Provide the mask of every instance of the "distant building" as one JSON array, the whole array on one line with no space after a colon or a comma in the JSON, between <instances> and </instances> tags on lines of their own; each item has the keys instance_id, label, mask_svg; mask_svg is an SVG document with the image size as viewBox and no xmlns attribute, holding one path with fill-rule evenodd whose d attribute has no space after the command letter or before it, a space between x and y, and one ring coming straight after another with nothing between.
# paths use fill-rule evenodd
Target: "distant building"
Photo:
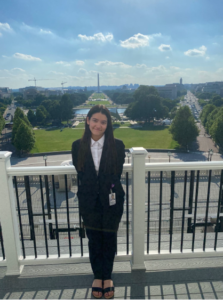
<instances>
[{"instance_id":1,"label":"distant building","mask_svg":"<svg viewBox=\"0 0 223 300\"><path fill-rule=\"evenodd\" d=\"M0 87L0 98L10 98L11 96L11 90L7 87Z\"/></svg>"},{"instance_id":2,"label":"distant building","mask_svg":"<svg viewBox=\"0 0 223 300\"><path fill-rule=\"evenodd\" d=\"M215 93L221 96L222 98L223 94L223 82L208 82L204 84L202 88L202 92Z\"/></svg>"},{"instance_id":3,"label":"distant building","mask_svg":"<svg viewBox=\"0 0 223 300\"><path fill-rule=\"evenodd\" d=\"M37 94L39 94L39 92L36 87L32 86L29 87L23 88L18 89L20 90L18 91L23 94L24 101L25 100L30 99L30 100L34 99Z\"/></svg>"},{"instance_id":4,"label":"distant building","mask_svg":"<svg viewBox=\"0 0 223 300\"><path fill-rule=\"evenodd\" d=\"M220 82L211 82L195 84L191 84L191 90L193 90L196 94L196 92L200 92L215 93L223 97L223 81L218 81Z\"/></svg>"},{"instance_id":5,"label":"distant building","mask_svg":"<svg viewBox=\"0 0 223 300\"><path fill-rule=\"evenodd\" d=\"M172 84L166 84L165 86L169 87L173 86L171 87L176 87L178 92L179 91L180 91L184 89L184 85L179 83L174 83Z\"/></svg>"},{"instance_id":6,"label":"distant building","mask_svg":"<svg viewBox=\"0 0 223 300\"><path fill-rule=\"evenodd\" d=\"M174 84L168 84L170 85L166 85L162 87L156 87L156 89L157 89L160 96L164 98L168 98L173 100L177 98L177 86Z\"/></svg>"},{"instance_id":7,"label":"distant building","mask_svg":"<svg viewBox=\"0 0 223 300\"><path fill-rule=\"evenodd\" d=\"M62 91L58 89L46 89L41 87L29 86L31 87L21 88L20 87L19 92L23 94L23 97L25 100L30 99L34 99L38 94L43 95L47 97L52 96L50 95L60 96L62 95Z\"/></svg>"},{"instance_id":8,"label":"distant building","mask_svg":"<svg viewBox=\"0 0 223 300\"><path fill-rule=\"evenodd\" d=\"M84 91L87 92L87 87L86 88L85 86Z\"/></svg>"},{"instance_id":9,"label":"distant building","mask_svg":"<svg viewBox=\"0 0 223 300\"><path fill-rule=\"evenodd\" d=\"M46 97L53 96L61 96L62 95L62 91L60 90L50 90L46 89L45 91L45 95Z\"/></svg>"}]
</instances>

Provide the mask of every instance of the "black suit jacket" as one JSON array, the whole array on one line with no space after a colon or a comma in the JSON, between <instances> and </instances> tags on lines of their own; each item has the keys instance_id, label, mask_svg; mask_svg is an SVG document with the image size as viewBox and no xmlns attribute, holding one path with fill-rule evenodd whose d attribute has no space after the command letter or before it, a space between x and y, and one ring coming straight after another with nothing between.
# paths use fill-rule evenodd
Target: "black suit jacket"
<instances>
[{"instance_id":1,"label":"black suit jacket","mask_svg":"<svg viewBox=\"0 0 223 300\"><path fill-rule=\"evenodd\" d=\"M97 175L94 164L93 158L90 149L88 149L88 154L86 158L84 172L78 172L78 176L79 180L77 196L78 196L80 213L82 214L92 213L92 212L98 200L98 196L103 206L104 211L110 212L115 214L121 216L123 212L124 197L125 193L123 189L122 185L120 181L123 169L123 165L125 161L125 146L123 142L119 139L115 139L115 143L117 151L118 167L118 171L117 175L107 174L104 172L104 168L106 156L106 147L104 142L104 144L101 157L98 175ZM73 163L77 171L78 154L80 143L80 139L77 140L72 143L72 157ZM115 185L112 190L116 195L116 204L111 206L109 204L109 194L112 184Z\"/></svg>"}]
</instances>

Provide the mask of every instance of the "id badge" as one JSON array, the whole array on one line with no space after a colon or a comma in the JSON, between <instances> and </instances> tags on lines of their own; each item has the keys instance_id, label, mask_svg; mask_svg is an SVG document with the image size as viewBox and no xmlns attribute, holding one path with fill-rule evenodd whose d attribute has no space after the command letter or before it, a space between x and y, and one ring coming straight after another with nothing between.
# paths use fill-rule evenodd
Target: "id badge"
<instances>
[{"instance_id":1,"label":"id badge","mask_svg":"<svg viewBox=\"0 0 223 300\"><path fill-rule=\"evenodd\" d=\"M113 194L111 189L111 192L109 195L109 205L111 206L116 204L116 195L114 192Z\"/></svg>"}]
</instances>

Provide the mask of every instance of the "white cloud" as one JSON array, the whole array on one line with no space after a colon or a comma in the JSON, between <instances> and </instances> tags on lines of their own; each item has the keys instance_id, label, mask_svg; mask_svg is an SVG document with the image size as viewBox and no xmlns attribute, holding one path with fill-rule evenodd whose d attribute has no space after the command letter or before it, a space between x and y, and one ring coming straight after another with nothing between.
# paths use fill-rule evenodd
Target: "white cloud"
<instances>
[{"instance_id":1,"label":"white cloud","mask_svg":"<svg viewBox=\"0 0 223 300\"><path fill-rule=\"evenodd\" d=\"M40 29L40 34L53 34L50 30L46 30Z\"/></svg>"},{"instance_id":2,"label":"white cloud","mask_svg":"<svg viewBox=\"0 0 223 300\"><path fill-rule=\"evenodd\" d=\"M60 72L52 71L47 72L54 75L64 75L64 73Z\"/></svg>"},{"instance_id":3,"label":"white cloud","mask_svg":"<svg viewBox=\"0 0 223 300\"><path fill-rule=\"evenodd\" d=\"M71 64L67 62L63 61L59 61L55 63L61 65L66 66L71 66Z\"/></svg>"},{"instance_id":4,"label":"white cloud","mask_svg":"<svg viewBox=\"0 0 223 300\"><path fill-rule=\"evenodd\" d=\"M163 52L166 51L171 51L172 49L170 45L162 44L158 47L159 50Z\"/></svg>"},{"instance_id":5,"label":"white cloud","mask_svg":"<svg viewBox=\"0 0 223 300\"><path fill-rule=\"evenodd\" d=\"M98 73L97 71L91 70L88 72L89 74L90 75L96 76Z\"/></svg>"},{"instance_id":6,"label":"white cloud","mask_svg":"<svg viewBox=\"0 0 223 300\"><path fill-rule=\"evenodd\" d=\"M163 65L159 65L161 66L149 68L149 71L153 73L165 72L166 70L166 69Z\"/></svg>"},{"instance_id":7,"label":"white cloud","mask_svg":"<svg viewBox=\"0 0 223 300\"><path fill-rule=\"evenodd\" d=\"M83 61L78 60L74 63L77 63L75 64L81 66L85 64L85 62Z\"/></svg>"},{"instance_id":8,"label":"white cloud","mask_svg":"<svg viewBox=\"0 0 223 300\"><path fill-rule=\"evenodd\" d=\"M53 36L54 35L50 30L34 27L28 25L23 22L20 28L23 30L24 30L33 34L39 35L43 36L46 35L50 36L49 35Z\"/></svg>"},{"instance_id":9,"label":"white cloud","mask_svg":"<svg viewBox=\"0 0 223 300\"><path fill-rule=\"evenodd\" d=\"M144 69L148 67L144 64L136 64L135 67L138 68L144 68Z\"/></svg>"},{"instance_id":10,"label":"white cloud","mask_svg":"<svg viewBox=\"0 0 223 300\"><path fill-rule=\"evenodd\" d=\"M14 68L10 71L21 72L27 72L23 69L19 68Z\"/></svg>"},{"instance_id":11,"label":"white cloud","mask_svg":"<svg viewBox=\"0 0 223 300\"><path fill-rule=\"evenodd\" d=\"M104 75L109 78L112 78L116 76L116 73L109 72L105 72L103 75L104 77Z\"/></svg>"},{"instance_id":12,"label":"white cloud","mask_svg":"<svg viewBox=\"0 0 223 300\"><path fill-rule=\"evenodd\" d=\"M24 60L33 61L42 61L40 58L34 57L33 56L19 53L15 53L13 56L13 57Z\"/></svg>"},{"instance_id":13,"label":"white cloud","mask_svg":"<svg viewBox=\"0 0 223 300\"><path fill-rule=\"evenodd\" d=\"M180 68L179 67L171 66L170 68L174 70L179 70Z\"/></svg>"},{"instance_id":14,"label":"white cloud","mask_svg":"<svg viewBox=\"0 0 223 300\"><path fill-rule=\"evenodd\" d=\"M86 76L88 73L86 69L80 68L78 71L78 73L82 76Z\"/></svg>"},{"instance_id":15,"label":"white cloud","mask_svg":"<svg viewBox=\"0 0 223 300\"><path fill-rule=\"evenodd\" d=\"M111 33L107 33L109 34L105 35L102 33L97 33L92 36L88 36L80 34L77 36L83 41L95 41L106 42L110 42L113 38L113 34Z\"/></svg>"},{"instance_id":16,"label":"white cloud","mask_svg":"<svg viewBox=\"0 0 223 300\"><path fill-rule=\"evenodd\" d=\"M66 78L71 79L79 80L79 77L76 76L66 75Z\"/></svg>"},{"instance_id":17,"label":"white cloud","mask_svg":"<svg viewBox=\"0 0 223 300\"><path fill-rule=\"evenodd\" d=\"M166 59L169 59L171 57L167 56L166 55Z\"/></svg>"},{"instance_id":18,"label":"white cloud","mask_svg":"<svg viewBox=\"0 0 223 300\"><path fill-rule=\"evenodd\" d=\"M210 57L207 56L205 59L208 60L210 60Z\"/></svg>"},{"instance_id":19,"label":"white cloud","mask_svg":"<svg viewBox=\"0 0 223 300\"><path fill-rule=\"evenodd\" d=\"M185 54L185 55L193 57L194 56L204 56L206 53L207 48L203 45L204 46L202 46L198 49L191 49L183 53Z\"/></svg>"},{"instance_id":20,"label":"white cloud","mask_svg":"<svg viewBox=\"0 0 223 300\"><path fill-rule=\"evenodd\" d=\"M12 30L9 24L7 23L0 23L0 30L3 31L12 31Z\"/></svg>"},{"instance_id":21,"label":"white cloud","mask_svg":"<svg viewBox=\"0 0 223 300\"><path fill-rule=\"evenodd\" d=\"M104 61L100 61L97 63L95 63L95 65L100 66L117 66L123 68L131 68L132 66L124 64L123 62L118 62Z\"/></svg>"},{"instance_id":22,"label":"white cloud","mask_svg":"<svg viewBox=\"0 0 223 300\"><path fill-rule=\"evenodd\" d=\"M1 31L9 32L13 32L13 31L9 24L7 23L1 23L0 21L0 37L3 35Z\"/></svg>"},{"instance_id":23,"label":"white cloud","mask_svg":"<svg viewBox=\"0 0 223 300\"><path fill-rule=\"evenodd\" d=\"M223 73L223 68L219 68L216 72L217 73Z\"/></svg>"},{"instance_id":24,"label":"white cloud","mask_svg":"<svg viewBox=\"0 0 223 300\"><path fill-rule=\"evenodd\" d=\"M137 48L142 47L148 46L150 41L151 40L155 37L157 37L161 36L161 34L145 35L144 35L140 33L136 34L131 37L130 38L123 41L120 40L121 47L133 49Z\"/></svg>"}]
</instances>

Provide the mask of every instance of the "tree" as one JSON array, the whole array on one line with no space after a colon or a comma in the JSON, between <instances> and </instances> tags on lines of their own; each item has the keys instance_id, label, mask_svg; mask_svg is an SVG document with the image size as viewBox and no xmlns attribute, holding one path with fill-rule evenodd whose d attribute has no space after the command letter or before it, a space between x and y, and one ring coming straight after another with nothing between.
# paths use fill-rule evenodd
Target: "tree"
<instances>
[{"instance_id":1,"label":"tree","mask_svg":"<svg viewBox=\"0 0 223 300\"><path fill-rule=\"evenodd\" d=\"M71 100L70 99L68 94L64 94L61 99L60 103L61 113L61 119L67 121L68 124L68 120L70 120L72 118L73 114L73 105Z\"/></svg>"},{"instance_id":2,"label":"tree","mask_svg":"<svg viewBox=\"0 0 223 300\"><path fill-rule=\"evenodd\" d=\"M177 111L177 107L176 106L171 110L170 115L170 119L174 119L176 115Z\"/></svg>"},{"instance_id":3,"label":"tree","mask_svg":"<svg viewBox=\"0 0 223 300\"><path fill-rule=\"evenodd\" d=\"M24 114L22 110L18 107L17 107L14 114L14 121L17 117L22 118L24 117Z\"/></svg>"},{"instance_id":4,"label":"tree","mask_svg":"<svg viewBox=\"0 0 223 300\"><path fill-rule=\"evenodd\" d=\"M51 106L50 107L50 114L52 119L55 120L59 120L59 121L61 120L61 116L60 103L59 101L53 101Z\"/></svg>"},{"instance_id":5,"label":"tree","mask_svg":"<svg viewBox=\"0 0 223 300\"><path fill-rule=\"evenodd\" d=\"M210 130L210 129L212 126L216 118L217 113L218 115L219 109L220 108L215 108L212 112L208 114L207 119L207 121L205 127L208 133Z\"/></svg>"},{"instance_id":6,"label":"tree","mask_svg":"<svg viewBox=\"0 0 223 300\"><path fill-rule=\"evenodd\" d=\"M35 143L35 137L33 132L31 128L23 121L22 120L18 128L14 141L14 145L18 151L19 150L21 152L29 152L33 147Z\"/></svg>"},{"instance_id":7,"label":"tree","mask_svg":"<svg viewBox=\"0 0 223 300\"><path fill-rule=\"evenodd\" d=\"M27 125L31 127L31 125L27 117L24 113L20 108L16 108L16 110L14 116L14 123L17 119L18 118L19 118L23 120L24 120L24 121Z\"/></svg>"},{"instance_id":8,"label":"tree","mask_svg":"<svg viewBox=\"0 0 223 300\"><path fill-rule=\"evenodd\" d=\"M36 111L36 119L38 123L44 123L46 119L46 116L41 108L42 107L38 107Z\"/></svg>"},{"instance_id":9,"label":"tree","mask_svg":"<svg viewBox=\"0 0 223 300\"><path fill-rule=\"evenodd\" d=\"M13 121L12 136L12 142L14 145L14 139L16 135L18 129L21 122L24 121L27 125L27 126L31 128L32 127L27 117L20 108L17 108L15 112Z\"/></svg>"},{"instance_id":10,"label":"tree","mask_svg":"<svg viewBox=\"0 0 223 300\"><path fill-rule=\"evenodd\" d=\"M200 116L202 122L205 127L207 121L208 115L216 108L213 104L209 104L204 107Z\"/></svg>"},{"instance_id":11,"label":"tree","mask_svg":"<svg viewBox=\"0 0 223 300\"><path fill-rule=\"evenodd\" d=\"M126 116L133 120L138 120L142 121L149 122L155 118L160 119L158 118L166 117L168 114L168 108L162 105L160 97L156 95L152 94L147 95L143 94L140 98L140 100L136 102L130 103L125 113Z\"/></svg>"},{"instance_id":12,"label":"tree","mask_svg":"<svg viewBox=\"0 0 223 300\"><path fill-rule=\"evenodd\" d=\"M187 148L196 138L199 134L199 131L191 112L188 106L184 106L179 109L169 129L173 136L173 139L177 141L181 146Z\"/></svg>"},{"instance_id":13,"label":"tree","mask_svg":"<svg viewBox=\"0 0 223 300\"><path fill-rule=\"evenodd\" d=\"M5 126L5 121L2 115L0 115L0 135Z\"/></svg>"},{"instance_id":14,"label":"tree","mask_svg":"<svg viewBox=\"0 0 223 300\"><path fill-rule=\"evenodd\" d=\"M133 95L136 101L139 101L140 100L146 96L150 95L154 95L158 96L159 94L157 90L154 86L150 86L140 85L136 91L135 91Z\"/></svg>"},{"instance_id":15,"label":"tree","mask_svg":"<svg viewBox=\"0 0 223 300\"><path fill-rule=\"evenodd\" d=\"M34 110L29 110L27 115L28 119L33 126L34 126L34 125L36 122L36 116L33 111Z\"/></svg>"},{"instance_id":16,"label":"tree","mask_svg":"<svg viewBox=\"0 0 223 300\"><path fill-rule=\"evenodd\" d=\"M210 129L210 133L215 142L223 147L223 114L222 114L218 116L213 123Z\"/></svg>"},{"instance_id":17,"label":"tree","mask_svg":"<svg viewBox=\"0 0 223 300\"><path fill-rule=\"evenodd\" d=\"M211 101L212 104L218 107L223 106L223 99L218 95L216 96L214 96Z\"/></svg>"}]
</instances>

